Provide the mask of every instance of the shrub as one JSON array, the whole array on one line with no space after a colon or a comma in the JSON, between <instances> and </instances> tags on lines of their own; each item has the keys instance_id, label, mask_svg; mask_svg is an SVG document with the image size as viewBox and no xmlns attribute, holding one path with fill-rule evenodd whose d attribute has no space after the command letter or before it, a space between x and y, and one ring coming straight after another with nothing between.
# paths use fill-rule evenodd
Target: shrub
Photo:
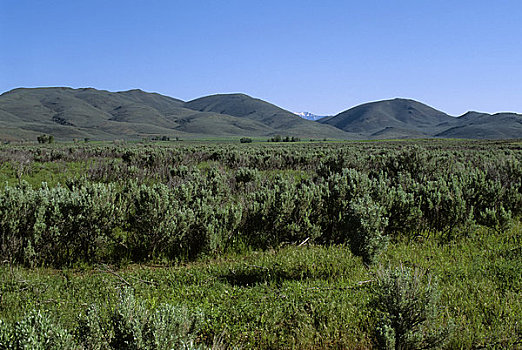
<instances>
[{"instance_id":1,"label":"shrub","mask_svg":"<svg viewBox=\"0 0 522 350\"><path fill-rule=\"evenodd\" d=\"M133 184L129 184L126 190L126 195L130 197L129 201L131 204L128 219L129 229L131 233L128 238L127 245L135 259L141 260L147 258L152 258L161 255L176 241L177 225L177 211L174 204L172 193L168 187L162 184L157 184L152 186L144 185L137 187Z\"/></svg>"},{"instance_id":2,"label":"shrub","mask_svg":"<svg viewBox=\"0 0 522 350\"><path fill-rule=\"evenodd\" d=\"M384 349L424 349L431 348L441 345L448 335L450 328L437 325L437 308L438 296L437 285L421 270L408 268L401 265L398 269L381 269L377 273L373 299L370 305L373 309L376 326L375 334L378 347Z\"/></svg>"},{"instance_id":3,"label":"shrub","mask_svg":"<svg viewBox=\"0 0 522 350\"><path fill-rule=\"evenodd\" d=\"M196 348L195 344L196 337L202 326L204 318L202 312L192 312L186 307L175 306L170 304L162 304L152 316L151 324L152 336L150 349L167 350L177 348Z\"/></svg>"},{"instance_id":4,"label":"shrub","mask_svg":"<svg viewBox=\"0 0 522 350\"><path fill-rule=\"evenodd\" d=\"M386 233L391 235L406 234L417 232L422 223L422 212L416 199L414 193L410 192L402 186L393 186L383 190L383 204L386 209L386 214L388 218L388 224L386 228Z\"/></svg>"},{"instance_id":5,"label":"shrub","mask_svg":"<svg viewBox=\"0 0 522 350\"><path fill-rule=\"evenodd\" d=\"M0 252L5 259L26 264L36 264L43 263L58 266L68 264L79 258L85 261L93 261L106 252L112 230L119 222L121 215L116 193L113 185L96 184L86 183L70 189L62 187L48 188L45 182L40 189L33 189L25 183L15 187L6 186L4 192L0 194Z\"/></svg>"},{"instance_id":6,"label":"shrub","mask_svg":"<svg viewBox=\"0 0 522 350\"><path fill-rule=\"evenodd\" d=\"M321 213L316 210L321 200L320 187L305 181L297 183L290 178L277 175L273 183L262 185L258 190L247 197L248 208L245 216L242 232L247 239L249 244L257 248L266 248L276 246L284 242L289 243L300 242L307 238L314 239L320 235L320 228L317 217Z\"/></svg>"},{"instance_id":7,"label":"shrub","mask_svg":"<svg viewBox=\"0 0 522 350\"><path fill-rule=\"evenodd\" d=\"M86 310L85 314L80 316L77 334L78 340L83 347L89 349L181 349L196 348L195 342L204 320L203 314L198 311L192 311L186 307L162 304L154 313L147 309L145 303L135 298L133 291L129 287L121 290L120 298L118 303L107 319L103 318L96 307L92 306Z\"/></svg>"},{"instance_id":8,"label":"shrub","mask_svg":"<svg viewBox=\"0 0 522 350\"><path fill-rule=\"evenodd\" d=\"M464 197L460 180L453 177L451 178L441 178L436 181L430 181L418 184L419 192L415 194L420 198L420 207L422 211L426 226L429 230L445 232L448 236L454 228L470 222L472 218L473 208L468 205Z\"/></svg>"},{"instance_id":9,"label":"shrub","mask_svg":"<svg viewBox=\"0 0 522 350\"><path fill-rule=\"evenodd\" d=\"M352 252L356 255L361 256L365 264L369 264L373 263L382 251L386 249L388 242L388 238L383 234L388 221L384 214L384 208L370 198L369 195L365 195L354 199L350 202L347 221L348 239Z\"/></svg>"},{"instance_id":10,"label":"shrub","mask_svg":"<svg viewBox=\"0 0 522 350\"><path fill-rule=\"evenodd\" d=\"M241 167L235 173L235 179L237 183L246 183L254 181L260 177L258 170L249 168L245 168Z\"/></svg>"},{"instance_id":11,"label":"shrub","mask_svg":"<svg viewBox=\"0 0 522 350\"><path fill-rule=\"evenodd\" d=\"M65 330L59 326L53 323L50 317L40 311L33 310L22 319L14 324L11 328L7 326L0 320L0 349L30 349L41 350L54 349L58 350L63 349L75 349L76 347L72 336Z\"/></svg>"},{"instance_id":12,"label":"shrub","mask_svg":"<svg viewBox=\"0 0 522 350\"><path fill-rule=\"evenodd\" d=\"M38 143L53 143L54 141L54 137L53 135L49 135L43 134L37 137Z\"/></svg>"},{"instance_id":13,"label":"shrub","mask_svg":"<svg viewBox=\"0 0 522 350\"><path fill-rule=\"evenodd\" d=\"M79 343L86 349L96 350L109 348L110 334L108 331L108 322L104 322L100 315L98 307L95 305L91 305L86 309L84 313L78 316L78 325L76 331L76 337Z\"/></svg>"}]
</instances>

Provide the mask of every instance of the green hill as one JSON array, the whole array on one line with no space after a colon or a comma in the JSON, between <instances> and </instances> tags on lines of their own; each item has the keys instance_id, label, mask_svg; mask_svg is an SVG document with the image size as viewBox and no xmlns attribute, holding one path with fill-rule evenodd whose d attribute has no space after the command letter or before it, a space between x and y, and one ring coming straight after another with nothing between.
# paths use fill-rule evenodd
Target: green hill
<instances>
[{"instance_id":1,"label":"green hill","mask_svg":"<svg viewBox=\"0 0 522 350\"><path fill-rule=\"evenodd\" d=\"M76 138L86 138L108 140L119 138L136 139L147 136L177 136L184 137L221 136L261 136L266 137L277 134L304 137L348 138L348 134L333 127L306 121L291 113L266 102L243 95L222 95L210 97L217 106L229 106L225 108L199 107L197 100L187 103L177 99L155 93L149 93L139 90L112 92L90 88L75 89L64 87L51 87L49 88L22 88L13 90L0 95L0 139L8 140L23 139L35 139L37 135L44 133L54 135L56 139L69 140Z\"/></svg>"},{"instance_id":2,"label":"green hill","mask_svg":"<svg viewBox=\"0 0 522 350\"><path fill-rule=\"evenodd\" d=\"M244 94L219 94L200 98L185 103L185 107L195 110L225 114L262 123L274 129L278 133L288 134L294 136L306 137L329 138L346 138L355 136L343 132L337 128L302 119L295 114L262 100L253 98Z\"/></svg>"},{"instance_id":3,"label":"green hill","mask_svg":"<svg viewBox=\"0 0 522 350\"><path fill-rule=\"evenodd\" d=\"M439 124L444 123L450 123L455 119L448 115L424 104L413 100L403 99L393 99L368 103L354 107L337 115L319 120L320 123L331 125L346 131L362 133L368 135L374 135L379 136L393 130L395 131L400 130L400 134L407 135L422 135L429 136L439 130Z\"/></svg>"},{"instance_id":4,"label":"green hill","mask_svg":"<svg viewBox=\"0 0 522 350\"><path fill-rule=\"evenodd\" d=\"M492 115L484 113L469 112L460 117L453 117L417 101L406 99L393 99L368 103L351 108L334 116L321 119L317 122L334 126L348 132L361 134L365 138L373 139L442 137L447 138L496 139L518 138L522 137L522 115L511 113L500 113Z\"/></svg>"},{"instance_id":5,"label":"green hill","mask_svg":"<svg viewBox=\"0 0 522 350\"><path fill-rule=\"evenodd\" d=\"M212 137L270 137L278 134L303 138L356 139L422 138L431 137L497 139L508 138L520 138L522 134L522 115L511 113L500 113L492 115L484 113L470 112L460 117L453 117L417 101L405 99L397 99L373 102L354 107L336 115L315 121L305 120L297 115L265 101L242 94L224 94L202 97L188 102L155 93L151 93L136 89L127 91L113 92L88 88L49 87L45 88L18 88L0 95L0 140L35 140L39 134L50 134L59 140L67 140L89 138L95 140L136 139L153 136L163 136L189 138Z\"/></svg>"},{"instance_id":6,"label":"green hill","mask_svg":"<svg viewBox=\"0 0 522 350\"><path fill-rule=\"evenodd\" d=\"M522 138L522 115L513 113L500 113L492 114L473 112L469 112L456 119L454 126L436 135L437 137L452 138L465 138L488 139L499 139Z\"/></svg>"}]
</instances>

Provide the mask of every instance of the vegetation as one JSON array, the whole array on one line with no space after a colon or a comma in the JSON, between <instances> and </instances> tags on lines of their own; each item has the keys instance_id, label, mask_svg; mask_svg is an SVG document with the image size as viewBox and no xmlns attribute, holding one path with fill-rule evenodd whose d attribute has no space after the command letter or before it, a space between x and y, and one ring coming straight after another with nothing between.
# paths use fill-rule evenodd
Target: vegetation
<instances>
[{"instance_id":1,"label":"vegetation","mask_svg":"<svg viewBox=\"0 0 522 350\"><path fill-rule=\"evenodd\" d=\"M139 90L112 92L88 88L75 89L62 87L22 88L11 90L0 95L0 141L36 140L41 133L52 134L58 140L111 140L119 139L136 140L153 138L164 141L180 138L186 139L206 137L267 137L279 133L286 133L303 137L326 137L340 139L348 138L348 133L334 127L302 119L297 115L261 100L240 94L214 95L187 102L155 93L149 93Z\"/></svg>"},{"instance_id":2,"label":"vegetation","mask_svg":"<svg viewBox=\"0 0 522 350\"><path fill-rule=\"evenodd\" d=\"M374 297L371 307L377 321L376 336L378 347L386 349L418 349L433 348L442 344L446 338L449 327L435 324L439 312L437 303L438 291L435 283L420 270L401 266L397 268L378 271Z\"/></svg>"},{"instance_id":3,"label":"vegetation","mask_svg":"<svg viewBox=\"0 0 522 350\"><path fill-rule=\"evenodd\" d=\"M42 144L43 143L53 143L54 141L54 136L52 135L48 135L44 134L37 137L37 139L38 143Z\"/></svg>"},{"instance_id":4,"label":"vegetation","mask_svg":"<svg viewBox=\"0 0 522 350\"><path fill-rule=\"evenodd\" d=\"M521 213L522 209L522 150L517 142L428 141L337 143L252 144L187 142L131 145L85 143L29 146L0 146L0 180L6 184L0 192L0 303L0 348L152 348L171 347L322 348L521 347L522 331L518 322L522 315Z\"/></svg>"},{"instance_id":5,"label":"vegetation","mask_svg":"<svg viewBox=\"0 0 522 350\"><path fill-rule=\"evenodd\" d=\"M53 135L58 140L108 140L123 139L130 140L153 139L166 141L176 138L189 139L215 137L227 137L232 138L247 137L269 139L282 135L321 140L327 139L342 140L420 138L432 137L482 139L502 139L519 138L522 133L522 115L513 113L498 113L493 115L475 112L469 112L459 117L453 117L419 102L411 100L399 99L372 102L351 108L334 116L322 118L316 121L306 120L291 112L269 103L243 94L222 94L202 97L188 102L155 93L149 93L139 90L112 92L88 88L75 89L62 87L43 88L20 88L0 94L0 142L10 141L35 140L43 133Z\"/></svg>"},{"instance_id":6,"label":"vegetation","mask_svg":"<svg viewBox=\"0 0 522 350\"><path fill-rule=\"evenodd\" d=\"M300 140L300 138L293 136L291 137L287 136L283 138L281 135L275 135L275 136L269 139L268 138L268 142L299 142Z\"/></svg>"}]
</instances>

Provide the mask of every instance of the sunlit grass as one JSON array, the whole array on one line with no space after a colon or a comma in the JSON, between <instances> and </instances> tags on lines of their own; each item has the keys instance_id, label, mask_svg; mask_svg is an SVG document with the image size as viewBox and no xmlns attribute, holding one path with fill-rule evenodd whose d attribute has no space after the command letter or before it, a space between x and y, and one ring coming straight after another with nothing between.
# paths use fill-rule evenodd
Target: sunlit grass
<instances>
[{"instance_id":1,"label":"sunlit grass","mask_svg":"<svg viewBox=\"0 0 522 350\"><path fill-rule=\"evenodd\" d=\"M454 322L454 332L450 337L448 348L467 348L485 346L511 346L521 339L519 321L522 317L522 265L521 250L522 225L518 223L508 231L500 233L482 228L475 229L466 237L460 237L450 244L441 245L437 238L399 241L391 245L378 264L368 268L344 246L287 246L275 250L234 253L211 259L207 258L190 263L167 266L147 265L80 267L62 270L42 269L31 270L4 265L1 270L1 318L9 322L17 319L34 308L48 310L67 328L74 329L77 315L92 303L100 305L103 310L109 310L115 305L120 288L131 286L137 296L153 309L163 303L198 308L204 312L206 323L198 339L208 342L220 335L225 343L250 348L368 347L371 343L373 326L369 305L375 273L386 266L408 266L424 270L438 285L441 295L439 323Z\"/></svg>"}]
</instances>

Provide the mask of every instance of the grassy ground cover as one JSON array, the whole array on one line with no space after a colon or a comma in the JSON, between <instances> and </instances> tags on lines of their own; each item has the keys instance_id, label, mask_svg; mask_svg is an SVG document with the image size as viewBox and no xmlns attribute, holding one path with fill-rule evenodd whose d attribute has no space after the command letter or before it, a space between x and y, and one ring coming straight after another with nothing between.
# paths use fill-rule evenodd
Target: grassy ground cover
<instances>
[{"instance_id":1,"label":"grassy ground cover","mask_svg":"<svg viewBox=\"0 0 522 350\"><path fill-rule=\"evenodd\" d=\"M514 348L522 346L522 261L521 254L522 225L518 223L504 233L482 228L472 228L451 244L440 244L440 237L436 236L397 241L389 247L379 263L368 268L344 246L289 246L267 251L249 251L227 255L219 258L204 258L188 264L111 266L103 265L56 270L43 268L31 269L2 265L0 277L0 318L9 323L17 321L34 309L40 310L72 334L77 334L81 316L93 304L99 308L102 318L108 318L120 301L122 293L131 293L148 310L154 310L164 303L181 306L203 317L195 334L195 343L210 346L252 348L369 348L374 346L376 321L371 308L378 273L388 267L404 266L417 269L428 275L439 291L437 314L430 327L451 329L444 348Z\"/></svg>"},{"instance_id":2,"label":"grassy ground cover","mask_svg":"<svg viewBox=\"0 0 522 350\"><path fill-rule=\"evenodd\" d=\"M82 349L257 348L271 349L356 348L418 349L423 348L522 348L522 150L516 142L418 140L408 141L279 144L273 143L178 142L155 144L61 144L0 147L0 203L0 349Z\"/></svg>"}]
</instances>

